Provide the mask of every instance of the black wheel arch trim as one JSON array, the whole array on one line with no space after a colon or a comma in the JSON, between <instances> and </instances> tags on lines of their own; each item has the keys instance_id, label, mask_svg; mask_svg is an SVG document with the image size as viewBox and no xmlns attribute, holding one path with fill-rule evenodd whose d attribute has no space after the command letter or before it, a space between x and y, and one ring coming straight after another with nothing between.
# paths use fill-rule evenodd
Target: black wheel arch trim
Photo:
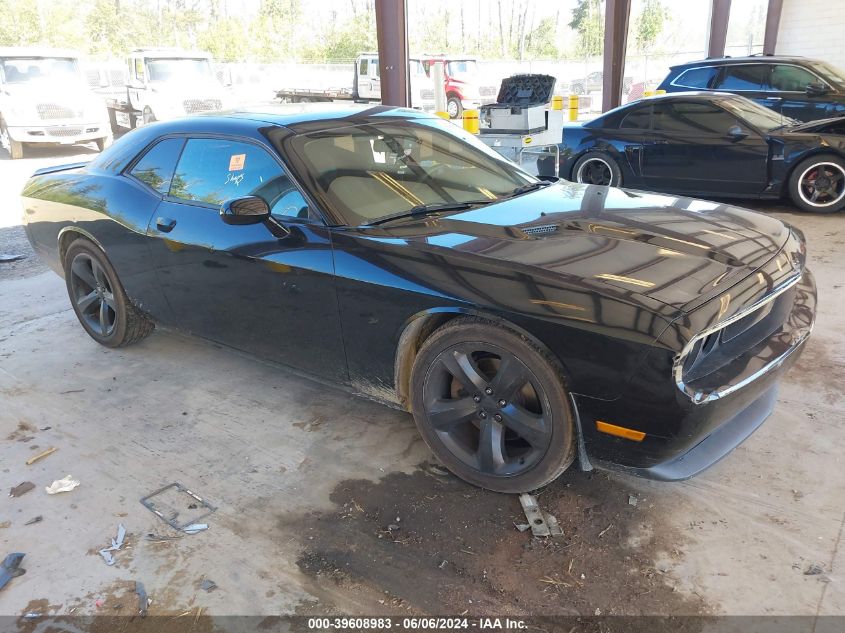
<instances>
[{"instance_id":1,"label":"black wheel arch trim","mask_svg":"<svg viewBox=\"0 0 845 633\"><path fill-rule=\"evenodd\" d=\"M60 264L64 270L64 260L66 252L70 248L70 244L77 239L82 238L87 239L96 245L106 258L107 257L105 249L100 241L92 234L88 231L75 225L62 228L59 232L57 238L57 245ZM68 239L66 247L65 240L71 234L77 234L72 239Z\"/></svg>"}]
</instances>

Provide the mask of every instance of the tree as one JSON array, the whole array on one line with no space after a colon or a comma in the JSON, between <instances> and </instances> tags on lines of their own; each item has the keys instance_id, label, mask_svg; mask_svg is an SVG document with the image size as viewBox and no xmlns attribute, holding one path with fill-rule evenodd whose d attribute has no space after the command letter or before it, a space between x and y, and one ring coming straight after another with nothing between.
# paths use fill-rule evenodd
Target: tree
<instances>
[{"instance_id":1,"label":"tree","mask_svg":"<svg viewBox=\"0 0 845 633\"><path fill-rule=\"evenodd\" d=\"M661 0L644 0L643 8L636 20L635 29L635 40L637 50L646 53L650 51L654 44L658 35L662 32L665 20L668 18L668 9L662 5Z\"/></svg>"},{"instance_id":2,"label":"tree","mask_svg":"<svg viewBox=\"0 0 845 633\"><path fill-rule=\"evenodd\" d=\"M578 33L578 38L576 48L576 54L582 57L599 56L603 50L604 26L600 4L600 0L579 0L572 12L573 18L569 24L570 28Z\"/></svg>"},{"instance_id":3,"label":"tree","mask_svg":"<svg viewBox=\"0 0 845 633\"><path fill-rule=\"evenodd\" d=\"M528 43L526 47L526 51L530 57L534 58L549 59L558 59L560 55L557 45L557 30L556 19L553 17L547 17L542 19L536 28L529 33L528 38Z\"/></svg>"}]
</instances>

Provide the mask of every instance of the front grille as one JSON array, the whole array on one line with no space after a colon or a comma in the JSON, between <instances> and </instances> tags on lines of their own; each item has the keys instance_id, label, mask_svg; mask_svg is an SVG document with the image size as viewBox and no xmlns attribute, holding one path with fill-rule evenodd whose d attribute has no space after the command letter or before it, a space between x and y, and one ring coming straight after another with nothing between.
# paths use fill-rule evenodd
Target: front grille
<instances>
[{"instance_id":1,"label":"front grille","mask_svg":"<svg viewBox=\"0 0 845 633\"><path fill-rule=\"evenodd\" d=\"M498 95L498 89L493 86L481 86L479 89L480 97L493 97Z\"/></svg>"},{"instance_id":2,"label":"front grille","mask_svg":"<svg viewBox=\"0 0 845 633\"><path fill-rule=\"evenodd\" d=\"M82 116L82 111L76 111L71 108L57 104L48 103L46 104L38 104L36 108L39 116L41 120L49 120L73 118Z\"/></svg>"},{"instance_id":3,"label":"front grille","mask_svg":"<svg viewBox=\"0 0 845 633\"><path fill-rule=\"evenodd\" d=\"M559 228L557 224L550 224L546 225L542 225L526 227L522 229L523 232L530 235L545 235L557 232Z\"/></svg>"},{"instance_id":4,"label":"front grille","mask_svg":"<svg viewBox=\"0 0 845 633\"><path fill-rule=\"evenodd\" d=\"M424 89L420 91L421 97L422 99L426 100L430 100L434 99L434 90L432 89Z\"/></svg>"},{"instance_id":5,"label":"front grille","mask_svg":"<svg viewBox=\"0 0 845 633\"><path fill-rule=\"evenodd\" d=\"M47 129L48 135L55 137L67 137L76 136L82 133L82 127L52 127Z\"/></svg>"},{"instance_id":6,"label":"front grille","mask_svg":"<svg viewBox=\"0 0 845 633\"><path fill-rule=\"evenodd\" d=\"M183 107L186 114L193 114L212 111L219 111L222 107L221 101L217 99L207 99L203 100L199 99L189 99L183 101Z\"/></svg>"}]
</instances>

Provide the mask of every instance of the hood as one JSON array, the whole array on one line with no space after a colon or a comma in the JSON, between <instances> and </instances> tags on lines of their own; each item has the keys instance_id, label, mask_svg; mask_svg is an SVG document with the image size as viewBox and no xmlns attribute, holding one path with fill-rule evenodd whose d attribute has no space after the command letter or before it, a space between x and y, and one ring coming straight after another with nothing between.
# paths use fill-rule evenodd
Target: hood
<instances>
[{"instance_id":1,"label":"hood","mask_svg":"<svg viewBox=\"0 0 845 633\"><path fill-rule=\"evenodd\" d=\"M801 133L805 134L812 133L822 133L845 134L845 117L840 116L810 121L789 126L784 130L788 133Z\"/></svg>"},{"instance_id":2,"label":"hood","mask_svg":"<svg viewBox=\"0 0 845 633\"><path fill-rule=\"evenodd\" d=\"M648 297L680 313L689 311L720 294L758 269L779 251L790 236L789 228L777 219L725 204L599 186L559 183L525 195L469 211L422 222L415 220L392 229L405 238L537 269L565 277L581 285L612 287L616 295Z\"/></svg>"},{"instance_id":3,"label":"hood","mask_svg":"<svg viewBox=\"0 0 845 633\"><path fill-rule=\"evenodd\" d=\"M41 81L22 84L7 84L3 87L8 103L6 117L12 119L15 125L31 124L36 125L46 120L52 122L85 118L92 120L103 120L106 116L105 103L86 85L75 81L60 83Z\"/></svg>"}]
</instances>

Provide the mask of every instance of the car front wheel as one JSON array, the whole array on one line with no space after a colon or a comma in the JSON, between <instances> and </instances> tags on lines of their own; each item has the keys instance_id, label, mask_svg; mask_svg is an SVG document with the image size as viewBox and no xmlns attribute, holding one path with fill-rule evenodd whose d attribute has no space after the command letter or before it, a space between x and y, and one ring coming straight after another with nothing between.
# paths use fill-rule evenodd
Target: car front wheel
<instances>
[{"instance_id":1,"label":"car front wheel","mask_svg":"<svg viewBox=\"0 0 845 633\"><path fill-rule=\"evenodd\" d=\"M64 266L67 289L74 312L87 333L97 342L108 347L119 347L129 345L146 337L154 328L154 323L134 306L127 297L114 269L102 251L92 242L82 237L72 242L65 255Z\"/></svg>"},{"instance_id":2,"label":"car front wheel","mask_svg":"<svg viewBox=\"0 0 845 633\"><path fill-rule=\"evenodd\" d=\"M801 210L818 213L830 213L838 211L845 207L845 161L837 156L827 155L817 155L809 158L801 162L792 173L789 182L789 190L791 199Z\"/></svg>"},{"instance_id":3,"label":"car front wheel","mask_svg":"<svg viewBox=\"0 0 845 633\"><path fill-rule=\"evenodd\" d=\"M449 470L469 483L498 492L512 493L529 491L550 483L569 467L575 457L575 429L568 395L559 364L547 353L527 338L506 326L480 319L467 317L451 321L434 332L424 343L415 360L411 378L411 404L416 424L423 438L434 454Z\"/></svg>"}]
</instances>

